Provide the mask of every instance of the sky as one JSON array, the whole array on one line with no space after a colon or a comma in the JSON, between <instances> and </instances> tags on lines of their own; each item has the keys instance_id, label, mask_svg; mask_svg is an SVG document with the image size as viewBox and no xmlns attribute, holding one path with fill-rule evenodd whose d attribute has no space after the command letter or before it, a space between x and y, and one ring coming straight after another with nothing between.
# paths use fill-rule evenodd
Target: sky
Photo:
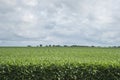
<instances>
[{"instance_id":1,"label":"sky","mask_svg":"<svg viewBox=\"0 0 120 80\"><path fill-rule=\"evenodd\" d=\"M71 45L86 45L107 46L119 46L120 44L120 0L0 0L0 46L17 46L36 45L42 44L44 45L49 44L53 44L66 45L64 44Z\"/></svg>"}]
</instances>

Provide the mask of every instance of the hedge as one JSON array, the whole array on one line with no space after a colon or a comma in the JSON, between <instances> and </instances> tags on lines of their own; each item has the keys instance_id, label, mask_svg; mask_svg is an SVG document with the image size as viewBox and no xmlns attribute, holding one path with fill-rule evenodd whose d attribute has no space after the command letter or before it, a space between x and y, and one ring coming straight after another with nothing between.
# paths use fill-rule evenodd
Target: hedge
<instances>
[{"instance_id":1,"label":"hedge","mask_svg":"<svg viewBox=\"0 0 120 80\"><path fill-rule=\"evenodd\" d=\"M0 65L0 80L120 80L120 67L118 66L114 66L110 65L108 66L94 65L80 64L76 65L70 64L58 65L52 64L47 66L45 65L20 65L22 66L18 65Z\"/></svg>"}]
</instances>

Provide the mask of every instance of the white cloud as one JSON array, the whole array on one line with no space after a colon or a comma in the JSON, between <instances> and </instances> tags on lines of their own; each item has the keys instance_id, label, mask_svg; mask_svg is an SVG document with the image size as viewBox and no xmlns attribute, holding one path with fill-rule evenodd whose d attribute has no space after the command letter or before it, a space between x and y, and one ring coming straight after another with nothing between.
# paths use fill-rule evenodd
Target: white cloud
<instances>
[{"instance_id":1,"label":"white cloud","mask_svg":"<svg viewBox=\"0 0 120 80\"><path fill-rule=\"evenodd\" d=\"M67 0L20 0L22 1L14 0L11 1L7 0L2 0L0 1L2 5L1 7L0 5L0 35L6 34L4 36L0 36L0 40L5 41L5 40L9 41L14 40L14 41L21 40L19 41L29 40L33 41L38 40L46 41L48 43L65 44L63 43L72 44L83 44L88 45L86 44L93 45L95 44L100 45L120 45L120 40L119 36L120 32L120 22L119 24L120 16L120 5L119 7L120 1L118 0L114 1L114 0ZM8 33L9 35L11 37L8 37ZM31 42L30 42L30 43L34 44Z\"/></svg>"},{"instance_id":2,"label":"white cloud","mask_svg":"<svg viewBox=\"0 0 120 80\"><path fill-rule=\"evenodd\" d=\"M0 3L3 4L11 6L13 6L17 4L17 0L0 0Z\"/></svg>"},{"instance_id":3,"label":"white cloud","mask_svg":"<svg viewBox=\"0 0 120 80\"><path fill-rule=\"evenodd\" d=\"M22 21L24 22L33 23L33 25L36 21L37 23L37 19L35 15L30 12L26 12L28 13L24 13L24 15L22 17Z\"/></svg>"},{"instance_id":4,"label":"white cloud","mask_svg":"<svg viewBox=\"0 0 120 80\"><path fill-rule=\"evenodd\" d=\"M37 1L39 0L22 0L23 4L30 6L36 6L38 2Z\"/></svg>"}]
</instances>

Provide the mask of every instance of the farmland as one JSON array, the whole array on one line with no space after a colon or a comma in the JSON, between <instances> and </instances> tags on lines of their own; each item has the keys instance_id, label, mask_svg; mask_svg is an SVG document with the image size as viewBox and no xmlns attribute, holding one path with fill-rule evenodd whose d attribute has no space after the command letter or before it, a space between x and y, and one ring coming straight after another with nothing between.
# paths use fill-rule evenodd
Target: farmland
<instances>
[{"instance_id":1,"label":"farmland","mask_svg":"<svg viewBox=\"0 0 120 80\"><path fill-rule=\"evenodd\" d=\"M35 48L0 48L0 64L6 64L21 65L38 64L46 63L49 64L55 63L56 64L63 64L68 62L71 63L76 64L74 63L79 63L102 64L108 64L119 65L120 63L120 49L118 48L75 48L67 47L69 48L61 47L49 47L37 48L33 47Z\"/></svg>"},{"instance_id":2,"label":"farmland","mask_svg":"<svg viewBox=\"0 0 120 80\"><path fill-rule=\"evenodd\" d=\"M29 79L30 80L47 80L49 77L49 80L80 80L78 79L87 80L104 80L110 78L109 80L119 80L120 74L120 48L100 48L82 47L1 47L0 50L0 75L4 75L2 76L0 76L0 80L10 80L10 78L14 78L14 80L26 80L26 78L24 74L20 74L23 72L27 75ZM38 71L37 75L38 74L45 74L41 76L39 75L38 77L36 74L31 72ZM29 75L33 74L35 77L33 77L29 76ZM74 74L69 72L75 72L73 71L77 72ZM100 76L98 78L98 74L103 74ZM12 75L12 74L16 75L16 78L13 76ZM19 71L17 72L13 72L14 70ZM85 74L81 74L85 72L83 71L87 71L86 72ZM66 69L68 69L68 73L67 73ZM65 78L65 75L69 77ZM79 68L80 70L82 72L79 72ZM53 72L55 73L53 76ZM40 71L44 70L43 71L43 72ZM63 72L66 71L66 73ZM45 70L47 69L48 71ZM26 70L27 72L24 71ZM48 75L51 74L50 76ZM92 71L91 69L92 67ZM55 72L54 70L55 68ZM11 72L11 76L10 74ZM56 78L55 76L56 74Z\"/></svg>"}]
</instances>

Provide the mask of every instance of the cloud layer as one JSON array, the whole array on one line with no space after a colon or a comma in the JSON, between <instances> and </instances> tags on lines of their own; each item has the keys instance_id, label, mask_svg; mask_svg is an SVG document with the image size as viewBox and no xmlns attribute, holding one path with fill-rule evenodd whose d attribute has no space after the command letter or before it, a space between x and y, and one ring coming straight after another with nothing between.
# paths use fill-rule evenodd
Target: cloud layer
<instances>
[{"instance_id":1,"label":"cloud layer","mask_svg":"<svg viewBox=\"0 0 120 80\"><path fill-rule=\"evenodd\" d=\"M26 45L30 44L34 45L43 43L44 44L70 44L89 45L99 45L103 46L110 45L120 45L120 4L120 0L0 0L0 45Z\"/></svg>"}]
</instances>

